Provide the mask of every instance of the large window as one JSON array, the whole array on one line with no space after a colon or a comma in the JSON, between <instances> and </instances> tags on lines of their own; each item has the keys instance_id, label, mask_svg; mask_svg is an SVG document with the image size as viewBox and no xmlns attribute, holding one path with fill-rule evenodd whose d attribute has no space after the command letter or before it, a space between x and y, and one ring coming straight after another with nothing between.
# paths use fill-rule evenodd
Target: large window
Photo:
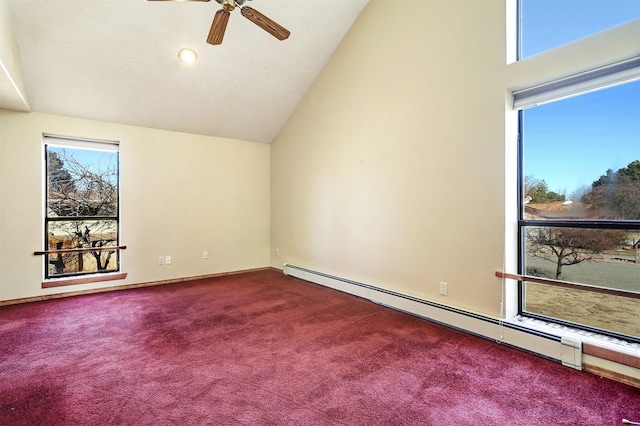
<instances>
[{"instance_id":1,"label":"large window","mask_svg":"<svg viewBox=\"0 0 640 426\"><path fill-rule=\"evenodd\" d=\"M640 58L515 94L516 106L520 105L520 204L519 209L520 275L551 280L556 283L537 283L535 279L521 282L520 311L522 315L541 318L640 341L640 248L640 101ZM567 94L585 89L585 83L589 92L578 96L565 98ZM605 84L608 79L618 84L622 78L631 81L610 87ZM539 100L554 102L538 104ZM553 101L555 95L561 99Z\"/></svg>"},{"instance_id":2,"label":"large window","mask_svg":"<svg viewBox=\"0 0 640 426\"><path fill-rule=\"evenodd\" d=\"M46 197L45 202L45 278L48 279L119 271L119 225L118 189L119 185L119 160L118 145L114 143L67 139L45 136Z\"/></svg>"},{"instance_id":3,"label":"large window","mask_svg":"<svg viewBox=\"0 0 640 426\"><path fill-rule=\"evenodd\" d=\"M520 20L520 58L524 58L624 23L640 18L640 0L519 0Z\"/></svg>"}]
</instances>

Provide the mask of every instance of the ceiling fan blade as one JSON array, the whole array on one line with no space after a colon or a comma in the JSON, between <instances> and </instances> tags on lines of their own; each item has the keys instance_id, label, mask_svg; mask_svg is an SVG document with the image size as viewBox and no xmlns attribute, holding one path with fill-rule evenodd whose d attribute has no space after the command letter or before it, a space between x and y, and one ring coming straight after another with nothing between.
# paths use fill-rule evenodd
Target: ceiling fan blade
<instances>
[{"instance_id":1,"label":"ceiling fan blade","mask_svg":"<svg viewBox=\"0 0 640 426\"><path fill-rule=\"evenodd\" d=\"M223 10L218 10L215 15L207 39L207 43L214 45L218 45L222 43L229 18L230 12Z\"/></svg>"},{"instance_id":2,"label":"ceiling fan blade","mask_svg":"<svg viewBox=\"0 0 640 426\"><path fill-rule=\"evenodd\" d=\"M275 37L280 40L284 40L288 38L290 34L288 30L277 23L251 7L246 6L241 8L241 12L243 16L251 21Z\"/></svg>"}]
</instances>

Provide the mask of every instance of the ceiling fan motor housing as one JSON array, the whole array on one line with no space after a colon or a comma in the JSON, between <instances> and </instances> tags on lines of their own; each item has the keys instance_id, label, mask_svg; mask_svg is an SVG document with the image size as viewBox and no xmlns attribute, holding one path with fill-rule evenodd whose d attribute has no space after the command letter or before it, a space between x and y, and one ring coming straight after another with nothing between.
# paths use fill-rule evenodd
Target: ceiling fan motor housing
<instances>
[{"instance_id":1,"label":"ceiling fan motor housing","mask_svg":"<svg viewBox=\"0 0 640 426\"><path fill-rule=\"evenodd\" d=\"M230 12L234 10L236 6L234 0L223 0L222 3L222 7L224 11Z\"/></svg>"},{"instance_id":2,"label":"ceiling fan motor housing","mask_svg":"<svg viewBox=\"0 0 640 426\"><path fill-rule=\"evenodd\" d=\"M241 7L247 0L233 0L229 2L231 3L235 3L235 6ZM225 2L228 2L225 0L216 0L219 4L224 5ZM211 1L209 0L201 0L205 2Z\"/></svg>"}]
</instances>

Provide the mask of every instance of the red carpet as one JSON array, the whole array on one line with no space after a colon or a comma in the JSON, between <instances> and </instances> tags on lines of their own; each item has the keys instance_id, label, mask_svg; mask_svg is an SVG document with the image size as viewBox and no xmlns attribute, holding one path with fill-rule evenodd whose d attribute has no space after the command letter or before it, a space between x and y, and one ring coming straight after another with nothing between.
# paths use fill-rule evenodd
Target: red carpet
<instances>
[{"instance_id":1,"label":"red carpet","mask_svg":"<svg viewBox=\"0 0 640 426\"><path fill-rule=\"evenodd\" d=\"M215 425L240 424L449 425L620 425L623 418L640 421L640 390L571 369L549 361L392 310L346 294L287 277L272 270L210 280L77 297L0 308L0 425Z\"/></svg>"}]
</instances>

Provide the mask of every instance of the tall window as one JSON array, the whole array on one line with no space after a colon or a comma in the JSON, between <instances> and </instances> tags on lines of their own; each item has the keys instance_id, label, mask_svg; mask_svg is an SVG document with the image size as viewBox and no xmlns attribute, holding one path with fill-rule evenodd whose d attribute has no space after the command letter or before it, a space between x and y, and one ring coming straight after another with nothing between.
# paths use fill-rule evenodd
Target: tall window
<instances>
[{"instance_id":1,"label":"tall window","mask_svg":"<svg viewBox=\"0 0 640 426\"><path fill-rule=\"evenodd\" d=\"M119 183L119 156L117 143L67 139L45 136L46 199L45 204L45 241L47 254L45 258L45 279L119 271L119 254L116 248L119 244L119 209L118 205Z\"/></svg>"},{"instance_id":2,"label":"tall window","mask_svg":"<svg viewBox=\"0 0 640 426\"><path fill-rule=\"evenodd\" d=\"M520 274L529 277L539 277L556 281L550 285L523 280L520 289L520 311L522 315L536 317L630 339L640 341L640 256L640 101L640 58L513 94L516 108L520 108L520 203L519 208ZM566 97L581 92L587 92L574 97Z\"/></svg>"},{"instance_id":3,"label":"tall window","mask_svg":"<svg viewBox=\"0 0 640 426\"><path fill-rule=\"evenodd\" d=\"M524 58L624 23L640 18L640 1L636 0L519 0L520 22L520 58Z\"/></svg>"}]
</instances>

